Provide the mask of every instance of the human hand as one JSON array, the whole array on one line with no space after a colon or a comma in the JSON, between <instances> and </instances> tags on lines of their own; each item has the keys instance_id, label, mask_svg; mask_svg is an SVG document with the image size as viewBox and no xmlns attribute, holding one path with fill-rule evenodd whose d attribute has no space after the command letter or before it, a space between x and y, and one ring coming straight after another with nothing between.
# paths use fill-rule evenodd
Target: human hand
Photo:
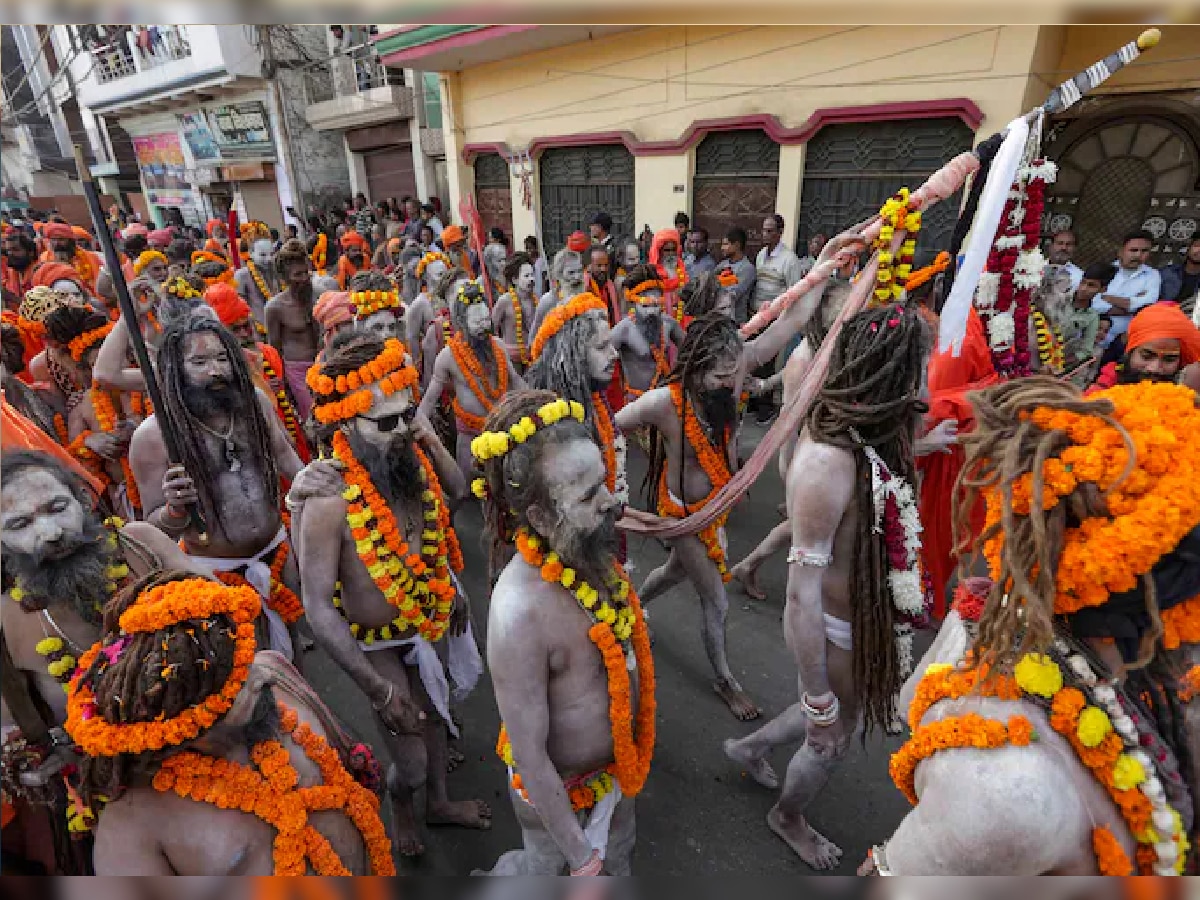
<instances>
[{"instance_id":1,"label":"human hand","mask_svg":"<svg viewBox=\"0 0 1200 900\"><path fill-rule=\"evenodd\" d=\"M419 411L415 415L410 426L414 440L420 442L428 449L432 449L436 446L440 446L440 440L431 422L425 414Z\"/></svg>"},{"instance_id":2,"label":"human hand","mask_svg":"<svg viewBox=\"0 0 1200 900\"><path fill-rule=\"evenodd\" d=\"M926 453L949 453L952 446L958 442L958 424L956 419L947 419L940 422L926 434L922 441Z\"/></svg>"},{"instance_id":3,"label":"human hand","mask_svg":"<svg viewBox=\"0 0 1200 900\"><path fill-rule=\"evenodd\" d=\"M465 633L470 620L470 608L465 596L460 591L456 597L452 607L449 623L449 635L454 636L459 636Z\"/></svg>"},{"instance_id":4,"label":"human hand","mask_svg":"<svg viewBox=\"0 0 1200 900\"><path fill-rule=\"evenodd\" d=\"M83 443L86 448L103 459L110 461L117 461L122 456L122 442L119 432L115 429L111 432L94 432L84 439Z\"/></svg>"},{"instance_id":5,"label":"human hand","mask_svg":"<svg viewBox=\"0 0 1200 900\"><path fill-rule=\"evenodd\" d=\"M288 499L295 504L301 504L308 499L338 496L346 488L341 473L343 464L334 459L318 459L311 462L297 473L288 494Z\"/></svg>"},{"instance_id":6,"label":"human hand","mask_svg":"<svg viewBox=\"0 0 1200 900\"><path fill-rule=\"evenodd\" d=\"M826 243L819 254L816 264L833 260L837 257L844 256L843 262L851 256L861 252L867 245L866 239L860 232L846 231L837 235Z\"/></svg>"},{"instance_id":7,"label":"human hand","mask_svg":"<svg viewBox=\"0 0 1200 900\"><path fill-rule=\"evenodd\" d=\"M415 703L410 694L399 692L393 684L388 684L388 697L386 703L376 711L384 725L393 735L408 734L422 734L426 717L419 704ZM374 700L371 705L375 707Z\"/></svg>"},{"instance_id":8,"label":"human hand","mask_svg":"<svg viewBox=\"0 0 1200 900\"><path fill-rule=\"evenodd\" d=\"M196 503L199 499L194 483L183 466L171 466L164 474L162 485L162 490L167 506L182 515L192 503Z\"/></svg>"}]
</instances>

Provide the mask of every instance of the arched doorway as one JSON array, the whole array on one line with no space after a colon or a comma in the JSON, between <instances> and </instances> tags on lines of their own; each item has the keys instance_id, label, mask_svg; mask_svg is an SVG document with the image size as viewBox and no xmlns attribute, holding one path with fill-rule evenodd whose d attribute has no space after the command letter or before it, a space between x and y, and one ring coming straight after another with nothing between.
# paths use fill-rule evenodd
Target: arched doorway
<instances>
[{"instance_id":1,"label":"arched doorway","mask_svg":"<svg viewBox=\"0 0 1200 900\"><path fill-rule=\"evenodd\" d=\"M1082 266L1115 258L1123 235L1142 226L1154 236L1151 264L1160 265L1176 261L1197 229L1200 167L1200 154L1192 135L1179 124L1164 117L1134 114L1103 120L1082 120L1067 134L1056 159L1060 170L1047 205L1045 229L1048 234L1070 227L1077 236L1076 263Z\"/></svg>"},{"instance_id":2,"label":"arched doorway","mask_svg":"<svg viewBox=\"0 0 1200 900\"><path fill-rule=\"evenodd\" d=\"M545 256L549 259L565 245L567 236L576 229L586 231L591 218L599 211L606 211L613 219L613 234L619 238L634 236L634 162L632 154L621 144L547 149L539 158L539 190Z\"/></svg>"},{"instance_id":3,"label":"arched doorway","mask_svg":"<svg viewBox=\"0 0 1200 900\"><path fill-rule=\"evenodd\" d=\"M719 259L721 239L730 227L739 226L746 230L748 238L746 253L753 259L762 243L761 228L764 219L775 212L779 167L779 145L760 128L709 133L697 146L693 184L694 225L705 228L709 232L710 248Z\"/></svg>"},{"instance_id":4,"label":"arched doorway","mask_svg":"<svg viewBox=\"0 0 1200 900\"><path fill-rule=\"evenodd\" d=\"M508 163L499 154L490 153L477 156L474 164L476 204L485 233L479 237L486 244L488 231L494 227L501 227L514 246L520 246L519 240L513 235L511 183Z\"/></svg>"}]
</instances>

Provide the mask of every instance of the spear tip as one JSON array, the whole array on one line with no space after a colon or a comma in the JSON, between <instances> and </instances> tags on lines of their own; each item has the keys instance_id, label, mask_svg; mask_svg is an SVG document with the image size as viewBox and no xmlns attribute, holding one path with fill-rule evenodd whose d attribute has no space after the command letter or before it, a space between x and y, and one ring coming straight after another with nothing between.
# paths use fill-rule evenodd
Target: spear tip
<instances>
[{"instance_id":1,"label":"spear tip","mask_svg":"<svg viewBox=\"0 0 1200 900\"><path fill-rule=\"evenodd\" d=\"M1137 45L1140 51L1144 51L1148 50L1156 46L1160 42L1162 34L1160 29L1152 28L1141 33L1137 40Z\"/></svg>"}]
</instances>

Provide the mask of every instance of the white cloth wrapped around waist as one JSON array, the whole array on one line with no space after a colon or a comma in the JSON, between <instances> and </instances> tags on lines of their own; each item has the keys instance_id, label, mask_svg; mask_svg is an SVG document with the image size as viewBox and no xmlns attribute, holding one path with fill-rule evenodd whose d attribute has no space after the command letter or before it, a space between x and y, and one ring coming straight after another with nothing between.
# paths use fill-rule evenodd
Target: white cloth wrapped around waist
<instances>
[{"instance_id":1,"label":"white cloth wrapped around waist","mask_svg":"<svg viewBox=\"0 0 1200 900\"><path fill-rule=\"evenodd\" d=\"M245 558L206 557L188 554L192 564L214 576L218 572L235 572L242 570L243 577L265 601L269 599L271 591L271 569L265 558L278 548L287 538L286 528L281 524L274 538L254 556ZM263 610L268 620L269 649L278 651L290 661L294 661L294 652L289 631L279 614L267 607L264 602Z\"/></svg>"}]
</instances>

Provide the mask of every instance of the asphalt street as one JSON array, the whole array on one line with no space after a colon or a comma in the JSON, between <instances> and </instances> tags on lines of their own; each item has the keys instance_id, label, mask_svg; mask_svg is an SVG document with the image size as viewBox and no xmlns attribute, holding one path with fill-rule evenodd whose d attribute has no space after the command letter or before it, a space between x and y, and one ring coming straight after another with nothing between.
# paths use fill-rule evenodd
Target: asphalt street
<instances>
[{"instance_id":1,"label":"asphalt street","mask_svg":"<svg viewBox=\"0 0 1200 900\"><path fill-rule=\"evenodd\" d=\"M701 643L698 603L691 588L684 584L652 604L658 696L658 740L651 774L637 805L638 835L634 872L641 875L770 874L808 874L812 871L766 827L765 817L776 796L753 782L722 754L722 740L751 732L757 723L738 723L711 689L712 673ZM505 791L505 769L493 751L499 719L487 674L458 710L465 727L459 747L467 759L449 778L452 798L481 798L493 806L493 828L486 832L439 826L426 832L426 856L414 863L400 861L401 874L460 875L491 866L502 852L520 846L520 833ZM810 810L812 824L845 851L838 874L853 874L870 845L889 837L909 807L887 776L887 759L901 739L876 733L863 744L856 739L845 761ZM731 583L727 654L735 675L768 716L797 701L796 672L780 630L787 567L781 554L761 569L760 582L769 594L766 602L751 601ZM357 736L371 742L383 759L387 752L367 700L319 648L305 656L306 672L328 704ZM730 564L744 557L780 519L777 509L784 493L773 462L729 518ZM481 645L486 641L488 584L479 510L472 502L456 519L466 561L465 580ZM666 557L656 541L634 538L628 547L636 585ZM638 492L646 465L639 451L630 447L631 489ZM780 749L771 758L781 777L794 748ZM751 423L742 437L747 453L764 431Z\"/></svg>"}]
</instances>

